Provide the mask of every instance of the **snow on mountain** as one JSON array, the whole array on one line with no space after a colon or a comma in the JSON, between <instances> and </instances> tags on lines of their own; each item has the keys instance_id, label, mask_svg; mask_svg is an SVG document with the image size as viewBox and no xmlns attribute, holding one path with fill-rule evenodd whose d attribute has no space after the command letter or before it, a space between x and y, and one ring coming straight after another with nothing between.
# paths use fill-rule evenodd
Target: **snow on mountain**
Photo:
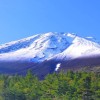
<instances>
[{"instance_id":1,"label":"snow on mountain","mask_svg":"<svg viewBox=\"0 0 100 100\"><path fill-rule=\"evenodd\" d=\"M58 63L56 66L55 71L58 71L59 67L60 69L61 63Z\"/></svg>"},{"instance_id":2,"label":"snow on mountain","mask_svg":"<svg viewBox=\"0 0 100 100\"><path fill-rule=\"evenodd\" d=\"M99 54L100 56L100 45L99 44L92 41L88 40L87 39L76 36L75 36L73 41L72 42L72 43L69 47L59 54L54 57L60 59L61 59L65 58L63 59L72 59L80 57L85 57L97 55ZM68 34L67 36L69 36Z\"/></svg>"},{"instance_id":3,"label":"snow on mountain","mask_svg":"<svg viewBox=\"0 0 100 100\"><path fill-rule=\"evenodd\" d=\"M7 43L0 46L0 60L10 61L15 60L22 60L35 61L37 62L46 60L54 58L59 59L73 59L79 57L90 56L98 54L100 54L100 45L97 43L93 41L86 38L82 38L76 35L77 34L63 33L56 33L49 32L49 33L34 35L30 37L26 38L20 40Z\"/></svg>"},{"instance_id":4,"label":"snow on mountain","mask_svg":"<svg viewBox=\"0 0 100 100\"><path fill-rule=\"evenodd\" d=\"M42 59L42 61L59 53L66 49L69 45L68 41L67 41L65 36L59 33L60 34L56 33L51 33L51 32L49 33L36 35L31 37L16 41L11 42L0 46L0 60L22 60L20 59L25 60L31 60L29 59L36 61L41 61Z\"/></svg>"}]
</instances>

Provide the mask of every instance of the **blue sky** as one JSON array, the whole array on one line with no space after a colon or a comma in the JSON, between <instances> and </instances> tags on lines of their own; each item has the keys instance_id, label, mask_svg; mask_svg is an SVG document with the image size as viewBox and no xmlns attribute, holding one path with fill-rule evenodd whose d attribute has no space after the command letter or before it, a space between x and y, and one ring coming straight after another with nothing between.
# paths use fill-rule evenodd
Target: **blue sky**
<instances>
[{"instance_id":1,"label":"blue sky","mask_svg":"<svg viewBox=\"0 0 100 100\"><path fill-rule=\"evenodd\" d=\"M0 44L5 43L10 41L19 39L39 33L52 32L70 32L75 33L81 36L92 36L100 40L100 0L0 0Z\"/></svg>"}]
</instances>

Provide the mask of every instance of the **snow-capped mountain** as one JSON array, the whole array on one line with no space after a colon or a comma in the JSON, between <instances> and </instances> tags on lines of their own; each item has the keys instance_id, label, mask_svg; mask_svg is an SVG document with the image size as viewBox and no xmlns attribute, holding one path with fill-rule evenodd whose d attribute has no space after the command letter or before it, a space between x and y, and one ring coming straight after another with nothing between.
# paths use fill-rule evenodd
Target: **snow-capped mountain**
<instances>
[{"instance_id":1,"label":"snow-capped mountain","mask_svg":"<svg viewBox=\"0 0 100 100\"><path fill-rule=\"evenodd\" d=\"M100 55L100 44L93 41L92 42L93 38L89 37L83 38L78 36L74 34L68 33L60 33L54 32L56 33L49 32L49 33L33 35L33 36L16 41L14 41L4 44L0 46L0 61L17 61L22 60L28 61L39 62L52 59L58 59L56 60L62 59L66 60L67 59L74 59L79 57L83 57L90 56Z\"/></svg>"},{"instance_id":2,"label":"snow-capped mountain","mask_svg":"<svg viewBox=\"0 0 100 100\"><path fill-rule=\"evenodd\" d=\"M49 73L51 73L55 71L57 72L61 70L63 70L65 71L69 69L72 69L77 70L75 69L81 68L85 66L100 66L100 45L94 38L90 37L84 37L84 38L72 33L61 33L53 32L55 33L50 32L49 33L33 35L33 36L16 41L14 41L4 44L0 45L0 73L5 74L19 74L24 75L26 74L28 69L31 69L33 73L39 77L40 78L42 78Z\"/></svg>"}]
</instances>

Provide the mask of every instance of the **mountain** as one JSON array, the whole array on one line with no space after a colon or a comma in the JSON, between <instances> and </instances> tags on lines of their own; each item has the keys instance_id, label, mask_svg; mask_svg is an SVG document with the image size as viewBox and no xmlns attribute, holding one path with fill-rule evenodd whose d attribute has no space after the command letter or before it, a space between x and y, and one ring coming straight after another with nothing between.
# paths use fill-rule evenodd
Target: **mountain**
<instances>
[{"instance_id":1,"label":"mountain","mask_svg":"<svg viewBox=\"0 0 100 100\"><path fill-rule=\"evenodd\" d=\"M49 32L51 33L41 34L35 35L27 38L16 41L15 41L1 45L0 48L0 60L10 61L14 60L16 61L20 60L33 61L38 62L54 58L59 59L71 59L79 57L89 56L93 56L97 54L100 54L100 46L99 44L85 38L82 38L74 34L66 33L55 33Z\"/></svg>"},{"instance_id":2,"label":"mountain","mask_svg":"<svg viewBox=\"0 0 100 100\"><path fill-rule=\"evenodd\" d=\"M61 33L54 32L49 32L49 33L33 35L33 36L16 41L8 42L10 43L2 44L0 47L0 73L15 74L15 73L24 74L28 69L32 69L34 73L38 75L38 74L42 73L44 76L46 73L50 73L54 71L58 71L60 69L75 68L77 68L73 66L83 66L92 65L90 66L99 65L100 63L100 59L99 61L100 55L100 44L94 38L90 37L83 37L85 38L75 35L77 34L65 33L61 32ZM45 71L45 74L44 73Z\"/></svg>"},{"instance_id":3,"label":"mountain","mask_svg":"<svg viewBox=\"0 0 100 100\"><path fill-rule=\"evenodd\" d=\"M47 34L43 34L35 35L31 37L26 38L21 40L11 42L0 46L0 60L18 60L22 59L24 60L28 60L37 61L35 62L43 61L50 58L50 57L54 57L53 56L62 52L69 46L69 43L64 35L56 33L45 33Z\"/></svg>"}]
</instances>

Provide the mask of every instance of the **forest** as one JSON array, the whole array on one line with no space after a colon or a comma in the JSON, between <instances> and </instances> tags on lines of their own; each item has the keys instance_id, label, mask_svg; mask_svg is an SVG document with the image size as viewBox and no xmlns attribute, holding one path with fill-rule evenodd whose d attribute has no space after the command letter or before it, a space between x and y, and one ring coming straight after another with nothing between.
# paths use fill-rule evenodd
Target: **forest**
<instances>
[{"instance_id":1,"label":"forest","mask_svg":"<svg viewBox=\"0 0 100 100\"><path fill-rule=\"evenodd\" d=\"M0 100L100 100L100 73L90 72L81 72L83 71L78 72L68 71L65 73L62 71L58 73L56 73L48 74L43 80L37 79L39 78L34 75L33 75L31 71L29 69L26 76L22 76L16 75L12 76L8 75L0 75Z\"/></svg>"}]
</instances>

